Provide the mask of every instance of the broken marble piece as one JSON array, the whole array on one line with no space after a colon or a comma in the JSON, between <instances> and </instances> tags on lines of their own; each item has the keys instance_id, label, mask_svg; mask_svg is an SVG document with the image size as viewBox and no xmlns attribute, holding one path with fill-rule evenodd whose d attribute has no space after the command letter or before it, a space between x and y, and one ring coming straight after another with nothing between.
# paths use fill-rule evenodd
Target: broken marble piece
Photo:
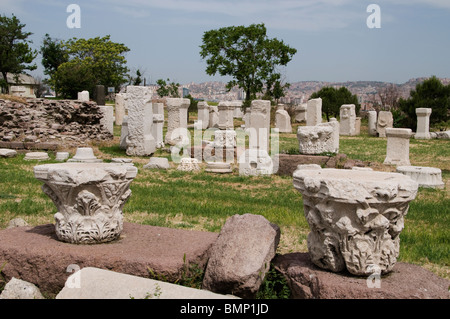
<instances>
[{"instance_id":1,"label":"broken marble piece","mask_svg":"<svg viewBox=\"0 0 450 319\"><path fill-rule=\"evenodd\" d=\"M37 179L44 182L42 186L43 192L51 198L58 210L54 216L55 220L55 231L59 240L70 243L79 244L92 244L109 242L118 238L123 230L123 217L122 208L131 195L130 185L137 173L137 169L134 165L111 163L61 163L40 165L34 167L34 174Z\"/></svg>"},{"instance_id":2,"label":"broken marble piece","mask_svg":"<svg viewBox=\"0 0 450 319\"><path fill-rule=\"evenodd\" d=\"M309 126L314 126L322 122L322 100L321 98L318 98L314 99L308 100L307 104L306 119L306 125Z\"/></svg>"},{"instance_id":3,"label":"broken marble piece","mask_svg":"<svg viewBox=\"0 0 450 319\"><path fill-rule=\"evenodd\" d=\"M400 246L400 234L404 226L404 217L408 211L409 204L417 195L418 183L407 176L398 173L382 172L366 170L324 169L319 168L311 169L299 167L293 174L293 186L302 194L304 214L311 230L308 236L307 243L312 262L319 267L335 272L340 272L346 269L352 274L364 276L371 275L376 269L382 274L390 272L396 263Z\"/></svg>"},{"instance_id":4,"label":"broken marble piece","mask_svg":"<svg viewBox=\"0 0 450 319\"><path fill-rule=\"evenodd\" d=\"M17 155L17 151L10 149L0 149L0 157L13 157Z\"/></svg>"},{"instance_id":5,"label":"broken marble piece","mask_svg":"<svg viewBox=\"0 0 450 319\"><path fill-rule=\"evenodd\" d=\"M208 162L207 161L205 170L206 172L219 173L232 173L233 171L231 165L231 163L221 162Z\"/></svg>"},{"instance_id":6,"label":"broken marble piece","mask_svg":"<svg viewBox=\"0 0 450 319\"><path fill-rule=\"evenodd\" d=\"M30 152L25 154L24 160L49 160L50 158L46 152Z\"/></svg>"},{"instance_id":7,"label":"broken marble piece","mask_svg":"<svg viewBox=\"0 0 450 319\"><path fill-rule=\"evenodd\" d=\"M436 188L442 189L445 188L445 184L443 182L442 177L442 173L441 169L432 167L410 166L397 166L396 169L397 172L405 175L419 183L419 187Z\"/></svg>"},{"instance_id":8,"label":"broken marble piece","mask_svg":"<svg viewBox=\"0 0 450 319\"><path fill-rule=\"evenodd\" d=\"M339 122L333 118L328 122L324 123L320 123L314 126L299 126L297 132L297 138L299 142L299 150L301 154L315 155L325 153L338 153L339 149Z\"/></svg>"},{"instance_id":9,"label":"broken marble piece","mask_svg":"<svg viewBox=\"0 0 450 319\"><path fill-rule=\"evenodd\" d=\"M149 161L146 165L143 166L143 168L152 169L168 169L171 167L167 158L157 157L151 157Z\"/></svg>"},{"instance_id":10,"label":"broken marble piece","mask_svg":"<svg viewBox=\"0 0 450 319\"><path fill-rule=\"evenodd\" d=\"M177 169L181 171L186 171L188 172L193 171L200 171L199 162L196 158L181 158L180 163Z\"/></svg>"},{"instance_id":11,"label":"broken marble piece","mask_svg":"<svg viewBox=\"0 0 450 319\"><path fill-rule=\"evenodd\" d=\"M55 160L60 161L64 161L68 159L70 154L68 153L70 152L57 152L56 155Z\"/></svg>"},{"instance_id":12,"label":"broken marble piece","mask_svg":"<svg viewBox=\"0 0 450 319\"><path fill-rule=\"evenodd\" d=\"M68 162L77 162L94 163L98 163L103 161L95 156L92 148L88 147L78 147L76 151L76 153L74 157L68 160Z\"/></svg>"}]
</instances>

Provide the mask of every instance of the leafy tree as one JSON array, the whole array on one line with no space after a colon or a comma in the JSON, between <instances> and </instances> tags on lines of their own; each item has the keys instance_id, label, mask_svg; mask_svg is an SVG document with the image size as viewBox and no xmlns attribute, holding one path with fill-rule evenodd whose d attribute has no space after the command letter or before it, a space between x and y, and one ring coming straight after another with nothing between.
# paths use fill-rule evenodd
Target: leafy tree
<instances>
[{"instance_id":1,"label":"leafy tree","mask_svg":"<svg viewBox=\"0 0 450 319\"><path fill-rule=\"evenodd\" d=\"M69 61L59 66L57 71L52 77L52 82L58 90L58 95L68 98L77 98L77 93L87 89L93 97L94 88L97 82L93 73L88 64L79 63L76 61Z\"/></svg>"},{"instance_id":2,"label":"leafy tree","mask_svg":"<svg viewBox=\"0 0 450 319\"><path fill-rule=\"evenodd\" d=\"M173 82L173 80L170 84L170 79L168 78L167 80L159 79L156 82L159 87L157 90L158 95L161 97L169 97L178 98L180 97L179 92L179 88L180 84L178 83Z\"/></svg>"},{"instance_id":3,"label":"leafy tree","mask_svg":"<svg viewBox=\"0 0 450 319\"><path fill-rule=\"evenodd\" d=\"M265 83L273 84L282 77L276 70L276 66L286 66L297 50L288 46L282 41L275 38L271 39L267 37L265 24L253 24L247 27L243 26L231 26L205 32L203 36L200 54L202 59L206 59L207 67L205 72L209 75L219 74L223 76L230 76L234 78L226 84L227 89L230 90L237 85L245 91L246 95L244 106L248 106L251 100L255 98L257 93L262 93Z\"/></svg>"},{"instance_id":4,"label":"leafy tree","mask_svg":"<svg viewBox=\"0 0 450 319\"><path fill-rule=\"evenodd\" d=\"M331 116L338 117L340 113L340 107L344 104L355 104L355 110L357 115L359 113L360 107L357 96L352 94L346 87L342 87L338 89L331 87L324 87L317 92L316 92L311 95L310 99L318 98L322 98L322 111L326 116L328 122Z\"/></svg>"},{"instance_id":5,"label":"leafy tree","mask_svg":"<svg viewBox=\"0 0 450 319\"><path fill-rule=\"evenodd\" d=\"M68 61L68 54L64 47L64 42L56 39L52 39L49 34L45 34L40 50L42 56L42 60L41 62L44 67L44 73L50 77L46 82L54 88L57 93L59 90L56 86L54 75L60 65Z\"/></svg>"},{"instance_id":6,"label":"leafy tree","mask_svg":"<svg viewBox=\"0 0 450 319\"><path fill-rule=\"evenodd\" d=\"M123 44L112 42L109 35L102 38L98 37L89 39L81 39L73 38L63 43L64 47L69 57L68 61L60 65L52 77L66 97L76 97L76 91L70 87L76 86L89 91L93 94L95 85L103 85L106 87L115 87L118 92L120 86L128 81L127 76L128 71L124 54L130 50ZM82 77L86 78L81 78L83 85L73 83L74 78ZM75 74L70 76L70 70Z\"/></svg>"},{"instance_id":7,"label":"leafy tree","mask_svg":"<svg viewBox=\"0 0 450 319\"><path fill-rule=\"evenodd\" d=\"M398 121L398 125L402 127L408 127L415 131L416 130L417 122L416 108L431 108L432 112L430 118L430 126L442 122L446 122L450 120L450 116L449 112L450 108L450 85L445 86L436 76L432 76L432 77L416 85L415 90L410 90L410 97L406 99L401 98L399 102L399 108L403 114L399 114L402 120L403 121Z\"/></svg>"},{"instance_id":8,"label":"leafy tree","mask_svg":"<svg viewBox=\"0 0 450 319\"><path fill-rule=\"evenodd\" d=\"M142 75L139 69L137 69L136 74L136 78L133 79L133 85L138 86L142 83L141 75L142 77Z\"/></svg>"},{"instance_id":9,"label":"leafy tree","mask_svg":"<svg viewBox=\"0 0 450 319\"><path fill-rule=\"evenodd\" d=\"M26 70L33 70L37 68L36 64L31 64L37 55L37 50L32 50L29 44L33 42L27 38L33 33L22 31L26 24L21 24L18 18L14 15L10 18L3 15L0 18L0 71L3 77L2 86L8 94L9 86L7 78L7 73L15 74L19 74Z\"/></svg>"},{"instance_id":10,"label":"leafy tree","mask_svg":"<svg viewBox=\"0 0 450 319\"><path fill-rule=\"evenodd\" d=\"M268 82L267 86L265 96L264 94L265 99L269 99L270 100L274 99L277 105L280 98L285 96L285 90L289 88L291 84L287 83L282 84L280 80L276 80L273 84Z\"/></svg>"},{"instance_id":11,"label":"leafy tree","mask_svg":"<svg viewBox=\"0 0 450 319\"><path fill-rule=\"evenodd\" d=\"M62 40L52 39L49 34L45 34L42 45L40 49L40 52L42 56L42 64L44 67L44 73L47 75L52 76L57 70L60 65L68 61L68 53L64 48L64 44Z\"/></svg>"}]
</instances>

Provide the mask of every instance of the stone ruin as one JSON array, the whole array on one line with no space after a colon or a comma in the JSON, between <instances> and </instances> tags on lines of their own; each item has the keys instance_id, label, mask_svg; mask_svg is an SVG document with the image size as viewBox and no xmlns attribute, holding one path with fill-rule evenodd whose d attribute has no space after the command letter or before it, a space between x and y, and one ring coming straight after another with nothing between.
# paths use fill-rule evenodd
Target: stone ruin
<instances>
[{"instance_id":1,"label":"stone ruin","mask_svg":"<svg viewBox=\"0 0 450 319\"><path fill-rule=\"evenodd\" d=\"M94 102L87 101L65 100L28 99L23 103L0 99L0 141L7 142L32 143L55 143L63 145L66 147L75 147L84 144L88 141L112 140L113 136L107 127L103 126L103 113L99 106Z\"/></svg>"},{"instance_id":2,"label":"stone ruin","mask_svg":"<svg viewBox=\"0 0 450 319\"><path fill-rule=\"evenodd\" d=\"M319 267L336 272L346 270L355 275L370 275L374 273L382 274L389 273L395 265L399 252L400 240L399 236L404 226L404 217L407 213L409 204L416 196L419 184L407 176L398 173L376 172L370 169L362 170L323 169L318 165L301 166L293 173L294 187L303 195L304 213L311 230L307 238L308 248L312 262Z\"/></svg>"}]
</instances>

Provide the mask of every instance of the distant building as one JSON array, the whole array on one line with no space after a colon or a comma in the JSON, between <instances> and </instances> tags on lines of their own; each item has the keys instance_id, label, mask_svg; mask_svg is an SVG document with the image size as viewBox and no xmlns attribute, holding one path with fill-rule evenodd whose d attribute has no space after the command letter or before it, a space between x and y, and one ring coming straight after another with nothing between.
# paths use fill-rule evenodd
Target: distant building
<instances>
[{"instance_id":1,"label":"distant building","mask_svg":"<svg viewBox=\"0 0 450 319\"><path fill-rule=\"evenodd\" d=\"M8 87L9 93L14 96L26 97L30 97L34 98L36 97L35 92L35 88L39 87L39 83L31 76L24 74L15 74L7 73ZM0 80L3 80L3 76L4 75L0 74Z\"/></svg>"},{"instance_id":2,"label":"distant building","mask_svg":"<svg viewBox=\"0 0 450 319\"><path fill-rule=\"evenodd\" d=\"M190 94L190 90L187 88L183 88L183 90L182 97L184 98Z\"/></svg>"}]
</instances>

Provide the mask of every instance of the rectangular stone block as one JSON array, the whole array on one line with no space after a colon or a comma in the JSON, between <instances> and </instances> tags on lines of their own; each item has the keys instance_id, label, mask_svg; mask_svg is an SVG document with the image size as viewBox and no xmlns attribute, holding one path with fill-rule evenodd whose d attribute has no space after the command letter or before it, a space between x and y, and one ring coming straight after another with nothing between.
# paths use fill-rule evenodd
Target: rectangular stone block
<instances>
[{"instance_id":1,"label":"rectangular stone block","mask_svg":"<svg viewBox=\"0 0 450 319\"><path fill-rule=\"evenodd\" d=\"M127 155L147 156L153 154L156 150L156 142L152 134L153 117L152 94L151 88L142 86L128 86L127 89L128 121Z\"/></svg>"},{"instance_id":2,"label":"rectangular stone block","mask_svg":"<svg viewBox=\"0 0 450 319\"><path fill-rule=\"evenodd\" d=\"M312 99L307 102L306 124L306 126L314 126L322 122L322 99L320 98L315 98L317 99Z\"/></svg>"}]
</instances>

